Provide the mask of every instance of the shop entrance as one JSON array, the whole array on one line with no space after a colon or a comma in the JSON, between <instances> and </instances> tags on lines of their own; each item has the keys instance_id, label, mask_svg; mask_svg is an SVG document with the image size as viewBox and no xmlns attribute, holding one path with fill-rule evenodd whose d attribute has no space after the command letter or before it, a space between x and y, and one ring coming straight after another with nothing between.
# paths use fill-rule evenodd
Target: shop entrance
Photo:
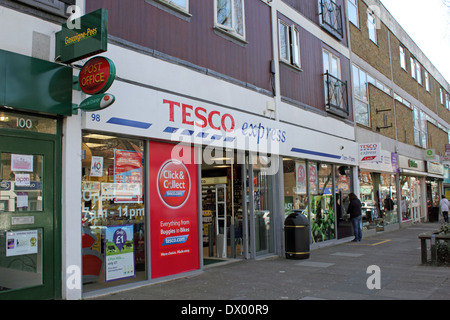
<instances>
[{"instance_id":1,"label":"shop entrance","mask_svg":"<svg viewBox=\"0 0 450 320\"><path fill-rule=\"evenodd\" d=\"M244 193L242 177L244 166L239 160L236 152L229 152L226 154L219 154L219 149L215 149L210 156L204 157L202 168L202 208L203 230L203 249L204 263L209 264L221 259L234 258L244 258L244 224L243 197Z\"/></svg>"},{"instance_id":2,"label":"shop entrance","mask_svg":"<svg viewBox=\"0 0 450 320\"><path fill-rule=\"evenodd\" d=\"M219 149L208 150L208 147L203 150L202 180L203 251L204 264L214 263L218 260L234 258L254 258L261 255L274 253L274 224L273 205L274 201L273 188L273 182L275 171L273 162L274 158L265 156L259 156L242 152L230 151Z\"/></svg>"},{"instance_id":3,"label":"shop entrance","mask_svg":"<svg viewBox=\"0 0 450 320\"><path fill-rule=\"evenodd\" d=\"M52 299L59 298L60 278L60 250L59 228L57 223L59 210L57 204L60 182L60 165L56 162L59 149L56 138L40 139L31 134L7 135L0 133L0 197L0 299ZM54 127L56 131L56 120L49 120ZM28 118L31 128L33 121Z\"/></svg>"}]
</instances>

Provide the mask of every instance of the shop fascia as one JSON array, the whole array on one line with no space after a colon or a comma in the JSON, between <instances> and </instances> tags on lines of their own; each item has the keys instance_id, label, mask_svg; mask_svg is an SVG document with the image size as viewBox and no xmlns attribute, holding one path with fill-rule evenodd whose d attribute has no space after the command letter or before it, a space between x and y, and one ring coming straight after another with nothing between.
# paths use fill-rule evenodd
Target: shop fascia
<instances>
[{"instance_id":1,"label":"shop fascia","mask_svg":"<svg viewBox=\"0 0 450 320\"><path fill-rule=\"evenodd\" d=\"M108 108L84 116L83 129L130 135L147 138L158 139L174 142L184 145L206 146L203 153L203 158L196 161L218 162L210 157L212 149L226 153L232 150L240 150L263 156L271 163L279 163L273 160L280 155L349 165L353 166L357 165L357 144L353 141L266 118L225 107L174 94L132 85L124 82L116 82L111 91L118 98L115 104ZM173 150L175 154L182 149L175 146ZM185 159L192 159L188 154ZM180 158L179 154L175 157Z\"/></svg>"},{"instance_id":2,"label":"shop fascia","mask_svg":"<svg viewBox=\"0 0 450 320\"><path fill-rule=\"evenodd\" d=\"M401 174L410 175L424 176L426 175L425 170L425 161L412 158L411 158L401 155L399 155L399 164L400 172Z\"/></svg>"},{"instance_id":3,"label":"shop fascia","mask_svg":"<svg viewBox=\"0 0 450 320\"><path fill-rule=\"evenodd\" d=\"M381 172L392 173L394 174L398 172L398 154L390 152L386 150L380 150L380 161L364 162L360 162L360 167L362 170L371 171Z\"/></svg>"}]
</instances>

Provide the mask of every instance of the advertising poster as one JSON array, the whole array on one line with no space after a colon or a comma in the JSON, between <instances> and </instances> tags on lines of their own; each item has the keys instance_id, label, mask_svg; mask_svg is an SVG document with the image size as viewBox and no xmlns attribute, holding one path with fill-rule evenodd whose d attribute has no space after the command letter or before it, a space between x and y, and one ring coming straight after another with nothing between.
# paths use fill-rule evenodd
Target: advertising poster
<instances>
[{"instance_id":1,"label":"advertising poster","mask_svg":"<svg viewBox=\"0 0 450 320\"><path fill-rule=\"evenodd\" d=\"M133 277L135 276L134 253L134 238L133 225L122 225L120 226L107 226L105 234L105 246L104 250L105 256L105 281L110 281Z\"/></svg>"},{"instance_id":2,"label":"advertising poster","mask_svg":"<svg viewBox=\"0 0 450 320\"><path fill-rule=\"evenodd\" d=\"M197 190L197 166L195 162L195 147L183 147L183 159L176 159L171 156L174 145L156 142L149 142L150 154L150 202L151 244L152 278L156 278L199 269L199 226ZM192 157L186 157L187 153Z\"/></svg>"},{"instance_id":3,"label":"advertising poster","mask_svg":"<svg viewBox=\"0 0 450 320\"><path fill-rule=\"evenodd\" d=\"M141 184L143 172L142 165L142 154L139 152L123 150L114 150L114 189L115 203L133 203L142 202L142 195Z\"/></svg>"},{"instance_id":4,"label":"advertising poster","mask_svg":"<svg viewBox=\"0 0 450 320\"><path fill-rule=\"evenodd\" d=\"M7 232L6 237L6 255L7 257L23 255L34 254L38 253L38 230L29 230L27 231L21 231Z\"/></svg>"}]
</instances>

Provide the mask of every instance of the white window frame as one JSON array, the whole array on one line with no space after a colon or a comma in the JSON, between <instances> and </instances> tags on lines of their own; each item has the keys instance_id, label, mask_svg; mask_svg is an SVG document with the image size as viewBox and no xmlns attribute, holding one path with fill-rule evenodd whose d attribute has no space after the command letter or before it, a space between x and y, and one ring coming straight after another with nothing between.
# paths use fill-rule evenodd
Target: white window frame
<instances>
[{"instance_id":1,"label":"white window frame","mask_svg":"<svg viewBox=\"0 0 450 320\"><path fill-rule=\"evenodd\" d=\"M406 54L405 49L404 47L400 45L399 47L400 63L401 68L405 70L406 72Z\"/></svg>"},{"instance_id":2,"label":"white window frame","mask_svg":"<svg viewBox=\"0 0 450 320\"><path fill-rule=\"evenodd\" d=\"M375 14L371 13L373 12L368 11L367 14L367 23L368 29L369 39L376 44L377 44L377 22Z\"/></svg>"},{"instance_id":3,"label":"white window frame","mask_svg":"<svg viewBox=\"0 0 450 320\"><path fill-rule=\"evenodd\" d=\"M416 60L415 59L416 67L416 79L419 84L422 85L422 78L421 67L420 63Z\"/></svg>"},{"instance_id":4,"label":"white window frame","mask_svg":"<svg viewBox=\"0 0 450 320\"><path fill-rule=\"evenodd\" d=\"M215 23L215 27L227 32L227 33L236 37L240 39L245 40L246 36L245 17L245 0L225 0L231 2L231 26L224 25L218 22L218 8L217 4L219 0L214 0L214 11ZM236 23L237 19L237 15L235 9L235 1L242 1L242 35L237 31L237 27Z\"/></svg>"},{"instance_id":5,"label":"white window frame","mask_svg":"<svg viewBox=\"0 0 450 320\"><path fill-rule=\"evenodd\" d=\"M442 88L440 88L440 101L441 105L444 105L444 92Z\"/></svg>"},{"instance_id":6,"label":"white window frame","mask_svg":"<svg viewBox=\"0 0 450 320\"><path fill-rule=\"evenodd\" d=\"M279 19L279 40L280 60L285 63L292 65L298 68L301 68L300 39L300 35L298 29L293 25L289 25L285 22ZM285 46L282 46L282 28L285 28L286 32L285 34L286 38L284 41L286 42ZM285 48L287 57L282 55L282 48Z\"/></svg>"},{"instance_id":7,"label":"white window frame","mask_svg":"<svg viewBox=\"0 0 450 320\"><path fill-rule=\"evenodd\" d=\"M412 57L410 57L411 74L412 78L415 79L416 79L416 66L415 59Z\"/></svg>"},{"instance_id":8,"label":"white window frame","mask_svg":"<svg viewBox=\"0 0 450 320\"><path fill-rule=\"evenodd\" d=\"M178 2L175 0L158 0L156 1L162 2L180 11L188 13L189 11L189 0L184 0L185 4L184 6L181 5L175 2Z\"/></svg>"},{"instance_id":9,"label":"white window frame","mask_svg":"<svg viewBox=\"0 0 450 320\"><path fill-rule=\"evenodd\" d=\"M429 92L430 92L430 81L428 72L425 70L424 70L425 86L426 91Z\"/></svg>"},{"instance_id":10,"label":"white window frame","mask_svg":"<svg viewBox=\"0 0 450 320\"><path fill-rule=\"evenodd\" d=\"M358 0L349 0L347 1L348 7L348 20L357 27L359 28L359 23L358 4ZM355 14L355 16L352 15ZM356 21L353 20L356 19Z\"/></svg>"}]
</instances>

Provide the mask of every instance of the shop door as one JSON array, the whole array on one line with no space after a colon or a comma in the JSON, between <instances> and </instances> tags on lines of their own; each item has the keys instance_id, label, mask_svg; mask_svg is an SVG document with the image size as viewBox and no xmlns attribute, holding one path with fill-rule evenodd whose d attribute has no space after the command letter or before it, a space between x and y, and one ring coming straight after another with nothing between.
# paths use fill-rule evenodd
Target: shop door
<instances>
[{"instance_id":1,"label":"shop door","mask_svg":"<svg viewBox=\"0 0 450 320\"><path fill-rule=\"evenodd\" d=\"M60 273L57 265L60 255L60 241L55 235L55 198L58 193L55 162L55 141L21 137L0 136L0 284L0 300L7 299L50 299L57 298L60 286Z\"/></svg>"},{"instance_id":2,"label":"shop door","mask_svg":"<svg viewBox=\"0 0 450 320\"><path fill-rule=\"evenodd\" d=\"M411 188L411 217L413 222L419 222L420 220L421 212L420 208L421 204L420 180L413 180Z\"/></svg>"}]
</instances>

